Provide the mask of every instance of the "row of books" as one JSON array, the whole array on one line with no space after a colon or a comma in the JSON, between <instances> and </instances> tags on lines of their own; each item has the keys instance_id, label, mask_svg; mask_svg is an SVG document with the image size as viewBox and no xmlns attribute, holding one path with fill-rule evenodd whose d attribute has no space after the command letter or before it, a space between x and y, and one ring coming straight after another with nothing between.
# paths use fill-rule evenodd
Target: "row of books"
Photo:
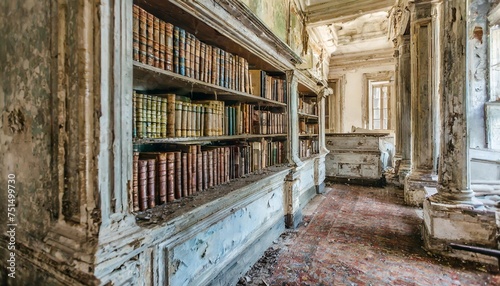
<instances>
[{"instance_id":1,"label":"row of books","mask_svg":"<svg viewBox=\"0 0 500 286\"><path fill-rule=\"evenodd\" d=\"M319 132L319 127L317 123L309 123L305 120L300 120L299 123L299 134L318 134Z\"/></svg>"},{"instance_id":2,"label":"row of books","mask_svg":"<svg viewBox=\"0 0 500 286\"><path fill-rule=\"evenodd\" d=\"M305 100L301 97L300 96L299 101L298 112L304 113L312 115L317 115L317 104L314 102Z\"/></svg>"},{"instance_id":3,"label":"row of books","mask_svg":"<svg viewBox=\"0 0 500 286\"><path fill-rule=\"evenodd\" d=\"M311 155L319 153L319 142L317 138L313 139L300 139L299 142L299 156L303 158L308 157L312 156Z\"/></svg>"},{"instance_id":4,"label":"row of books","mask_svg":"<svg viewBox=\"0 0 500 286\"><path fill-rule=\"evenodd\" d=\"M273 76L262 70L250 70L251 93L262 97L268 99L284 103L287 103L287 91L286 80L280 76Z\"/></svg>"},{"instance_id":5,"label":"row of books","mask_svg":"<svg viewBox=\"0 0 500 286\"><path fill-rule=\"evenodd\" d=\"M202 42L192 34L181 28L160 19L135 4L133 10L133 60L162 69L170 71L198 80L243 92L250 93L251 86L247 60L237 55L232 54L214 46Z\"/></svg>"},{"instance_id":6,"label":"row of books","mask_svg":"<svg viewBox=\"0 0 500 286\"><path fill-rule=\"evenodd\" d=\"M133 138L156 138L189 137L254 134L264 135L269 134L281 134L286 133L287 123L286 114L263 110L255 104L238 103L227 105L224 101L208 100L200 100L194 101L187 97L171 94L149 95L133 91Z\"/></svg>"},{"instance_id":7,"label":"row of books","mask_svg":"<svg viewBox=\"0 0 500 286\"><path fill-rule=\"evenodd\" d=\"M284 142L264 140L245 144L226 146L206 146L194 145L179 147L183 150L160 152L133 152L133 174L132 205L134 211L142 211L192 195L218 185L226 183L232 179L238 178L250 173L262 170L270 166L284 163L285 158L284 151Z\"/></svg>"}]
</instances>

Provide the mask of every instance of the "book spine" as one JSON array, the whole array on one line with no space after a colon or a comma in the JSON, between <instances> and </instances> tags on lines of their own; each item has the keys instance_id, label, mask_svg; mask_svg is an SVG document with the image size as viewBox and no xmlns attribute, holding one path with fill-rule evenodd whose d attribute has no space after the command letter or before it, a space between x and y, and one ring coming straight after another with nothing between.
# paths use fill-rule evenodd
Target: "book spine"
<instances>
[{"instance_id":1,"label":"book spine","mask_svg":"<svg viewBox=\"0 0 500 286\"><path fill-rule=\"evenodd\" d=\"M201 146L199 145L197 145L197 156L197 191L199 192L203 191L203 155L201 151Z\"/></svg>"},{"instance_id":2,"label":"book spine","mask_svg":"<svg viewBox=\"0 0 500 286\"><path fill-rule=\"evenodd\" d=\"M140 9L137 5L133 5L133 60L135 61L139 61L140 40L139 39L139 30L140 22L139 17Z\"/></svg>"},{"instance_id":3,"label":"book spine","mask_svg":"<svg viewBox=\"0 0 500 286\"><path fill-rule=\"evenodd\" d=\"M176 133L176 123L177 125L176 116L176 107L175 94L167 94L166 103L167 101L166 108L166 113L167 119L166 124L167 122L166 129L166 136L169 137L175 137Z\"/></svg>"},{"instance_id":4,"label":"book spine","mask_svg":"<svg viewBox=\"0 0 500 286\"><path fill-rule=\"evenodd\" d=\"M176 26L174 27L173 28L173 71L176 73L180 73L180 28ZM167 38L167 71L168 69L168 36ZM167 25L167 29L168 31L168 27Z\"/></svg>"},{"instance_id":5,"label":"book spine","mask_svg":"<svg viewBox=\"0 0 500 286\"><path fill-rule=\"evenodd\" d=\"M194 78L195 78L195 65L196 61L195 57L196 53L196 38L194 35L190 34L191 41L190 42L190 59L191 59L190 63L191 77Z\"/></svg>"},{"instance_id":6,"label":"book spine","mask_svg":"<svg viewBox=\"0 0 500 286\"><path fill-rule=\"evenodd\" d=\"M178 55L177 53L177 57L174 57L176 49L178 52L178 29L176 33L177 34L175 38L174 36L175 32L174 30L174 26L170 23L165 23L165 69L169 71L173 71L174 70L174 66L178 66L178 61L177 63L174 61L178 60ZM177 48L175 48L175 44L177 44Z\"/></svg>"},{"instance_id":7,"label":"book spine","mask_svg":"<svg viewBox=\"0 0 500 286\"><path fill-rule=\"evenodd\" d=\"M174 165L175 171L175 189L174 193L175 199L180 199L182 196L182 157L181 152L174 152L174 157L175 163L174 161L175 167Z\"/></svg>"},{"instance_id":8,"label":"book spine","mask_svg":"<svg viewBox=\"0 0 500 286\"><path fill-rule=\"evenodd\" d=\"M147 12L141 8L139 8L139 61L142 63L147 64Z\"/></svg>"},{"instance_id":9,"label":"book spine","mask_svg":"<svg viewBox=\"0 0 500 286\"><path fill-rule=\"evenodd\" d=\"M188 120L188 103L182 103L182 112L181 131L181 137L185 137L187 136Z\"/></svg>"},{"instance_id":10,"label":"book spine","mask_svg":"<svg viewBox=\"0 0 500 286\"><path fill-rule=\"evenodd\" d=\"M188 180L188 169L189 171L188 164L188 153L182 152L181 155L181 162L182 168L181 166L182 174L182 197L186 197L189 196Z\"/></svg>"},{"instance_id":11,"label":"book spine","mask_svg":"<svg viewBox=\"0 0 500 286\"><path fill-rule=\"evenodd\" d=\"M214 186L213 173L214 160L213 159L213 150L208 150L210 151L207 151L207 172L208 172L207 177L208 188L210 188Z\"/></svg>"},{"instance_id":12,"label":"book spine","mask_svg":"<svg viewBox=\"0 0 500 286\"><path fill-rule=\"evenodd\" d=\"M191 163L191 194L192 194L196 193L197 185L197 147L196 145L192 145L191 147L190 145L191 160L190 165Z\"/></svg>"},{"instance_id":13,"label":"book spine","mask_svg":"<svg viewBox=\"0 0 500 286\"><path fill-rule=\"evenodd\" d=\"M208 188L208 151L202 151L202 173L202 188L203 190L207 190Z\"/></svg>"},{"instance_id":14,"label":"book spine","mask_svg":"<svg viewBox=\"0 0 500 286\"><path fill-rule=\"evenodd\" d=\"M219 62L220 57L219 54L220 53L218 48L214 47L212 47L212 70L211 68L212 76L211 83L214 84L218 85L220 83L218 82L219 76L219 72L218 70L220 65Z\"/></svg>"},{"instance_id":15,"label":"book spine","mask_svg":"<svg viewBox=\"0 0 500 286\"><path fill-rule=\"evenodd\" d=\"M186 60L186 32L185 30L180 28L179 31L179 74L184 75L185 77L186 73L186 64L185 66Z\"/></svg>"},{"instance_id":16,"label":"book spine","mask_svg":"<svg viewBox=\"0 0 500 286\"><path fill-rule=\"evenodd\" d=\"M191 50L192 46L191 44L192 40L192 36L190 33L186 32L185 39L185 54L184 52L185 58L185 76L190 77L192 77L192 69L191 60L192 52Z\"/></svg>"},{"instance_id":17,"label":"book spine","mask_svg":"<svg viewBox=\"0 0 500 286\"><path fill-rule=\"evenodd\" d=\"M160 66L160 60L159 62L160 57L159 53L160 35L160 22L159 18L154 17L153 22L153 48L154 62L154 66L159 68Z\"/></svg>"},{"instance_id":18,"label":"book spine","mask_svg":"<svg viewBox=\"0 0 500 286\"><path fill-rule=\"evenodd\" d=\"M166 69L166 24L164 21L160 20L159 35L159 68L162 69Z\"/></svg>"},{"instance_id":19,"label":"book spine","mask_svg":"<svg viewBox=\"0 0 500 286\"><path fill-rule=\"evenodd\" d=\"M168 152L167 155L167 162L166 160L167 168L167 186L166 191L167 189L167 198L166 196L167 202L171 202L175 200L175 153L173 152Z\"/></svg>"},{"instance_id":20,"label":"book spine","mask_svg":"<svg viewBox=\"0 0 500 286\"><path fill-rule=\"evenodd\" d=\"M132 197L132 201L133 211L138 211L140 210L139 201L139 153L134 151L133 156L133 180Z\"/></svg>"},{"instance_id":21,"label":"book spine","mask_svg":"<svg viewBox=\"0 0 500 286\"><path fill-rule=\"evenodd\" d=\"M201 62L201 44L200 40L196 39L195 40L195 69L194 67L195 73L195 79L200 80L201 80L201 66L200 68Z\"/></svg>"},{"instance_id":22,"label":"book spine","mask_svg":"<svg viewBox=\"0 0 500 286\"><path fill-rule=\"evenodd\" d=\"M161 138L165 138L166 136L166 131L167 113L167 103L165 98L160 98L160 121L159 119L160 127L160 136Z\"/></svg>"},{"instance_id":23,"label":"book spine","mask_svg":"<svg viewBox=\"0 0 500 286\"><path fill-rule=\"evenodd\" d=\"M206 47L205 43L198 41L200 43L199 56L199 71L198 69L199 75L199 80L206 82L206 70L205 72L206 60L205 56L206 54Z\"/></svg>"},{"instance_id":24,"label":"book spine","mask_svg":"<svg viewBox=\"0 0 500 286\"><path fill-rule=\"evenodd\" d=\"M156 178L156 169L155 171L156 164L155 159L148 159L147 168L147 204L149 208L152 208L156 206L156 188L155 184Z\"/></svg>"},{"instance_id":25,"label":"book spine","mask_svg":"<svg viewBox=\"0 0 500 286\"><path fill-rule=\"evenodd\" d=\"M154 34L153 36L154 17L151 13L147 13L147 64L151 66L154 66Z\"/></svg>"},{"instance_id":26,"label":"book spine","mask_svg":"<svg viewBox=\"0 0 500 286\"><path fill-rule=\"evenodd\" d=\"M175 137L181 137L182 135L182 103L177 101L175 103Z\"/></svg>"},{"instance_id":27,"label":"book spine","mask_svg":"<svg viewBox=\"0 0 500 286\"><path fill-rule=\"evenodd\" d=\"M159 204L163 204L166 202L167 188L167 158L165 153L163 153L158 155L156 160L157 168L157 184L156 189L157 187L158 200Z\"/></svg>"},{"instance_id":28,"label":"book spine","mask_svg":"<svg viewBox=\"0 0 500 286\"><path fill-rule=\"evenodd\" d=\"M226 53L224 50L220 49L219 50L219 77L218 82L217 84L223 87L226 87L226 77L225 79L226 71L226 61L225 57Z\"/></svg>"},{"instance_id":29,"label":"book spine","mask_svg":"<svg viewBox=\"0 0 500 286\"><path fill-rule=\"evenodd\" d=\"M206 45L206 52L205 56L206 60L205 71L206 73L205 78L205 82L210 83L212 82L212 71L213 65L212 67L213 55L213 47L209 45Z\"/></svg>"},{"instance_id":30,"label":"book spine","mask_svg":"<svg viewBox=\"0 0 500 286\"><path fill-rule=\"evenodd\" d=\"M147 195L148 183L147 185L148 177L148 168L147 164L148 164L147 160L139 160L138 163L138 189L139 203L139 207L140 211L144 211L148 208Z\"/></svg>"}]
</instances>

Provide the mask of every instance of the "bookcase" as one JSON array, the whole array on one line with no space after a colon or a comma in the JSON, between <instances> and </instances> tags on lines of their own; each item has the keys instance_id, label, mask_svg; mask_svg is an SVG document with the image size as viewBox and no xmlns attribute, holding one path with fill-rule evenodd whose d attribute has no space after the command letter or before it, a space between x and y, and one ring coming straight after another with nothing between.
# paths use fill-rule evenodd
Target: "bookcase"
<instances>
[{"instance_id":1,"label":"bookcase","mask_svg":"<svg viewBox=\"0 0 500 286\"><path fill-rule=\"evenodd\" d=\"M298 106L299 126L299 156L302 158L306 158L319 153L320 146L319 145L319 108L317 100L317 95L311 92L303 92L299 91L299 102Z\"/></svg>"},{"instance_id":2,"label":"bookcase","mask_svg":"<svg viewBox=\"0 0 500 286\"><path fill-rule=\"evenodd\" d=\"M165 13L162 1L136 1L133 7L133 129L133 179L130 203L133 211L144 211L163 204L168 208L168 203L188 197L245 176L262 172L272 166L280 166L287 162L286 140L288 135L287 121L287 87L285 74L237 45L227 40L222 44L213 37L218 32L193 18L186 19L172 7Z\"/></svg>"}]
</instances>

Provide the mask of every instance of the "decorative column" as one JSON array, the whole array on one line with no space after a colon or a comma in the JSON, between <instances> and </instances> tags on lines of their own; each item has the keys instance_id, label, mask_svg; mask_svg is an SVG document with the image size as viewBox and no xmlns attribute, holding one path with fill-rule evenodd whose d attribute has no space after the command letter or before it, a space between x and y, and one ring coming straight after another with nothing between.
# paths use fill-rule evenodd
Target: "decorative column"
<instances>
[{"instance_id":1,"label":"decorative column","mask_svg":"<svg viewBox=\"0 0 500 286\"><path fill-rule=\"evenodd\" d=\"M319 93L317 103L318 107L319 123L319 156L315 160L315 172L314 177L317 194L324 193L325 185L325 177L326 173L325 160L326 155L330 152L328 150L326 147L325 132L325 100L327 100L327 97L333 94L333 90L328 87L324 87Z\"/></svg>"},{"instance_id":2,"label":"decorative column","mask_svg":"<svg viewBox=\"0 0 500 286\"><path fill-rule=\"evenodd\" d=\"M437 158L437 150L436 140L438 136L435 129L439 98L439 87L433 79L434 73L439 63L433 55L433 40L438 40L433 35L433 29L438 28L437 18L431 18L433 6L439 4L430 2L412 4L411 25L411 124L412 140L411 144L412 154L411 171L405 179L404 196L406 204L418 206L422 204L427 192L426 187L434 188L437 184L436 164Z\"/></svg>"},{"instance_id":3,"label":"decorative column","mask_svg":"<svg viewBox=\"0 0 500 286\"><path fill-rule=\"evenodd\" d=\"M397 175L401 184L404 184L405 178L411 170L411 141L412 136L411 115L411 70L410 47L410 35L403 35L398 37L398 61L399 65L398 74L398 91L397 104L400 111L399 126L400 138L399 147L400 161Z\"/></svg>"},{"instance_id":4,"label":"decorative column","mask_svg":"<svg viewBox=\"0 0 500 286\"><path fill-rule=\"evenodd\" d=\"M444 65L442 81L443 93L443 98L441 102L441 155L439 165L439 183L437 187L437 193L424 201L424 223L423 234L425 246L428 250L459 258L497 264L496 260L489 257L458 251L447 252L449 242L477 245L493 248L497 247L496 239L497 231L494 211L486 211L476 199L470 187L469 162L469 134L467 118L470 101L466 88L469 79L467 75L466 60L473 53L466 50L466 43L474 29L467 28L467 6L466 1L444 1L444 38L448 40L443 43L443 57Z\"/></svg>"}]
</instances>

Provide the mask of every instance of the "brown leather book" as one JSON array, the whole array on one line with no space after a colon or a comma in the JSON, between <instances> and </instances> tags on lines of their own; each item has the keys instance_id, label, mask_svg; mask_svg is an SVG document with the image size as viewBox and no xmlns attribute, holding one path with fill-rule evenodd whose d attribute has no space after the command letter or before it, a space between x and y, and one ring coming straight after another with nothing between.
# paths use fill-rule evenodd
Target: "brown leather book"
<instances>
[{"instance_id":1,"label":"brown leather book","mask_svg":"<svg viewBox=\"0 0 500 286\"><path fill-rule=\"evenodd\" d=\"M225 181L228 182L230 181L230 170L229 170L232 165L230 165L230 147L225 147L225 158L226 156L225 163L226 161L225 170Z\"/></svg>"},{"instance_id":2,"label":"brown leather book","mask_svg":"<svg viewBox=\"0 0 500 286\"><path fill-rule=\"evenodd\" d=\"M201 62L201 43L199 39L195 38L195 53L194 60L195 58L194 65L194 78L198 80L201 80L201 70L200 66Z\"/></svg>"},{"instance_id":3,"label":"brown leather book","mask_svg":"<svg viewBox=\"0 0 500 286\"><path fill-rule=\"evenodd\" d=\"M167 154L163 152L140 152L140 158L148 160L148 184L152 182L149 181L152 177L150 176L154 175L154 182L155 189L152 194L148 186L148 205L152 195L153 197L153 203L162 204L166 202L167 190ZM153 161L157 166L149 166ZM152 170L154 173L150 173Z\"/></svg>"},{"instance_id":4,"label":"brown leather book","mask_svg":"<svg viewBox=\"0 0 500 286\"><path fill-rule=\"evenodd\" d=\"M145 211L148 207L147 195L148 179L147 177L148 173L148 166L147 168L148 161L146 160L138 160L138 191L139 207L140 211Z\"/></svg>"},{"instance_id":5,"label":"brown leather book","mask_svg":"<svg viewBox=\"0 0 500 286\"><path fill-rule=\"evenodd\" d=\"M206 73L205 68L206 64L206 60L205 56L206 52L206 44L202 42L198 41L200 43L199 56L199 67L198 71L199 75L199 80L206 82Z\"/></svg>"},{"instance_id":6,"label":"brown leather book","mask_svg":"<svg viewBox=\"0 0 500 286\"><path fill-rule=\"evenodd\" d=\"M207 153L207 178L208 188L210 188L214 186L213 168L214 164L213 155L213 150L208 150Z\"/></svg>"},{"instance_id":7,"label":"brown leather book","mask_svg":"<svg viewBox=\"0 0 500 286\"><path fill-rule=\"evenodd\" d=\"M147 196L148 208L152 208L156 206L156 160L154 159L148 159L147 168Z\"/></svg>"},{"instance_id":8,"label":"brown leather book","mask_svg":"<svg viewBox=\"0 0 500 286\"><path fill-rule=\"evenodd\" d=\"M201 146L199 145L195 146L197 147L197 191L200 192L203 190L203 156L201 150Z\"/></svg>"},{"instance_id":9,"label":"brown leather book","mask_svg":"<svg viewBox=\"0 0 500 286\"><path fill-rule=\"evenodd\" d=\"M190 164L191 170L191 177L190 175L191 180L190 184L191 194L192 194L196 193L197 189L197 146L195 145L191 145L190 148L191 160Z\"/></svg>"},{"instance_id":10,"label":"brown leather book","mask_svg":"<svg viewBox=\"0 0 500 286\"><path fill-rule=\"evenodd\" d=\"M133 5L133 60L135 61L139 61L139 21L140 23L139 16L139 8L137 5Z\"/></svg>"},{"instance_id":11,"label":"brown leather book","mask_svg":"<svg viewBox=\"0 0 500 286\"><path fill-rule=\"evenodd\" d=\"M182 159L181 163L182 177L182 197L187 197L189 194L188 179L189 181L188 172L189 168L188 167L188 153L182 152L181 155L181 159Z\"/></svg>"},{"instance_id":12,"label":"brown leather book","mask_svg":"<svg viewBox=\"0 0 500 286\"><path fill-rule=\"evenodd\" d=\"M208 189L208 154L209 152L205 150L206 151L202 151L202 189L204 190Z\"/></svg>"},{"instance_id":13,"label":"brown leather book","mask_svg":"<svg viewBox=\"0 0 500 286\"><path fill-rule=\"evenodd\" d=\"M132 201L133 211L138 211L140 210L139 205L139 153L134 151L133 156L133 178L132 197Z\"/></svg>"},{"instance_id":14,"label":"brown leather book","mask_svg":"<svg viewBox=\"0 0 500 286\"><path fill-rule=\"evenodd\" d=\"M220 49L215 47L212 47L212 69L211 67L212 76L211 83L214 84L219 85L219 74L220 62L219 64L220 58Z\"/></svg>"},{"instance_id":15,"label":"brown leather book","mask_svg":"<svg viewBox=\"0 0 500 286\"><path fill-rule=\"evenodd\" d=\"M146 64L147 62L147 13L144 9L140 8L139 9L139 61L142 63Z\"/></svg>"},{"instance_id":16,"label":"brown leather book","mask_svg":"<svg viewBox=\"0 0 500 286\"><path fill-rule=\"evenodd\" d=\"M153 36L154 17L151 13L147 13L147 28L146 26L147 32L147 64L153 66L154 66L154 34Z\"/></svg>"},{"instance_id":17,"label":"brown leather book","mask_svg":"<svg viewBox=\"0 0 500 286\"><path fill-rule=\"evenodd\" d=\"M159 68L161 69L165 69L166 51L166 23L162 20L160 20L159 33Z\"/></svg>"},{"instance_id":18,"label":"brown leather book","mask_svg":"<svg viewBox=\"0 0 500 286\"><path fill-rule=\"evenodd\" d=\"M183 114L182 106L182 102L175 101L175 137L181 137L182 135L182 112Z\"/></svg>"},{"instance_id":19,"label":"brown leather book","mask_svg":"<svg viewBox=\"0 0 500 286\"><path fill-rule=\"evenodd\" d=\"M160 67L159 60L160 57L159 53L160 35L160 22L159 18L155 17L154 16L153 23L153 46L154 62L154 66L156 67Z\"/></svg>"},{"instance_id":20,"label":"brown leather book","mask_svg":"<svg viewBox=\"0 0 500 286\"><path fill-rule=\"evenodd\" d=\"M185 137L187 136L188 126L188 118L190 117L188 111L188 103L183 102L182 105L182 112L181 131L181 137Z\"/></svg>"},{"instance_id":21,"label":"brown leather book","mask_svg":"<svg viewBox=\"0 0 500 286\"><path fill-rule=\"evenodd\" d=\"M167 196L167 202L171 202L175 200L175 153L173 152L168 152L167 155L167 162L166 160L167 166Z\"/></svg>"},{"instance_id":22,"label":"brown leather book","mask_svg":"<svg viewBox=\"0 0 500 286\"><path fill-rule=\"evenodd\" d=\"M175 188L174 193L175 199L180 199L182 196L182 157L181 152L174 152L175 178Z\"/></svg>"},{"instance_id":23,"label":"brown leather book","mask_svg":"<svg viewBox=\"0 0 500 286\"><path fill-rule=\"evenodd\" d=\"M206 59L205 70L206 75L205 76L205 82L210 83L212 82L212 65L213 51L213 47L209 45L206 45L206 49L205 58Z\"/></svg>"},{"instance_id":24,"label":"brown leather book","mask_svg":"<svg viewBox=\"0 0 500 286\"><path fill-rule=\"evenodd\" d=\"M187 32L186 31L185 40L185 52L184 50L185 58L185 76L190 77L192 77L192 64L191 66L192 54L191 50L192 46L191 43L193 39L191 34Z\"/></svg>"},{"instance_id":25,"label":"brown leather book","mask_svg":"<svg viewBox=\"0 0 500 286\"><path fill-rule=\"evenodd\" d=\"M166 97L167 103L167 108L166 112L167 116L167 128L166 133L167 137L175 137L176 133L175 126L176 128L176 100L175 102L176 95L174 94L167 94L167 99Z\"/></svg>"},{"instance_id":26,"label":"brown leather book","mask_svg":"<svg viewBox=\"0 0 500 286\"><path fill-rule=\"evenodd\" d=\"M165 23L165 69L169 71L173 71L174 63L174 26L170 23ZM178 29L177 31L177 41L178 39ZM177 44L178 46L178 41Z\"/></svg>"}]
</instances>

